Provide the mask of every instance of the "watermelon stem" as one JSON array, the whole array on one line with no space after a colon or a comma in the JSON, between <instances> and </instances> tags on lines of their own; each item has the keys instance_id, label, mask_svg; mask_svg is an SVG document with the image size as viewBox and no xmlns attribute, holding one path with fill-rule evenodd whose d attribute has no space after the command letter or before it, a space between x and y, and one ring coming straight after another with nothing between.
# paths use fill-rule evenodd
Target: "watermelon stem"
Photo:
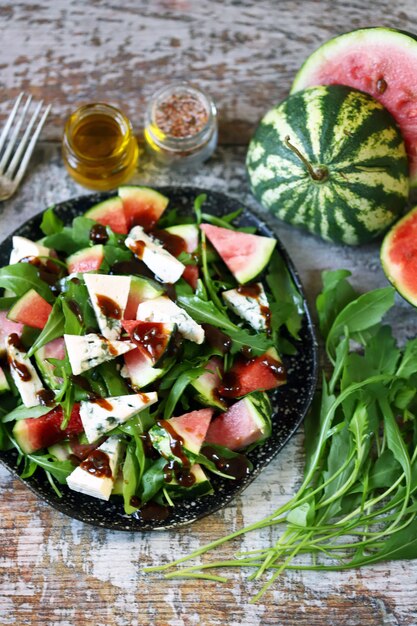
<instances>
[{"instance_id":1,"label":"watermelon stem","mask_svg":"<svg viewBox=\"0 0 417 626\"><path fill-rule=\"evenodd\" d=\"M308 172L312 179L318 182L324 182L328 177L328 168L324 166L313 167L311 163L307 159L298 149L297 147L293 145L290 141L290 137L286 135L285 139L285 143L290 150L293 151L306 167Z\"/></svg>"}]
</instances>

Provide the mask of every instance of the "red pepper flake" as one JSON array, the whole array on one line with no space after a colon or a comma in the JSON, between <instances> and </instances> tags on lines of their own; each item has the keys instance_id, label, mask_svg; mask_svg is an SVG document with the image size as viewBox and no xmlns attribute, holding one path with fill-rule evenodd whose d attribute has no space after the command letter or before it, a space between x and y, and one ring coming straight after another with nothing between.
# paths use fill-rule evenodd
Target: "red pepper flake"
<instances>
[{"instance_id":1,"label":"red pepper flake","mask_svg":"<svg viewBox=\"0 0 417 626\"><path fill-rule=\"evenodd\" d=\"M174 93L159 103L155 113L155 122L159 128L165 135L178 138L184 138L193 136L199 133L207 124L209 117L208 112L203 102L196 95L185 93Z\"/></svg>"}]
</instances>

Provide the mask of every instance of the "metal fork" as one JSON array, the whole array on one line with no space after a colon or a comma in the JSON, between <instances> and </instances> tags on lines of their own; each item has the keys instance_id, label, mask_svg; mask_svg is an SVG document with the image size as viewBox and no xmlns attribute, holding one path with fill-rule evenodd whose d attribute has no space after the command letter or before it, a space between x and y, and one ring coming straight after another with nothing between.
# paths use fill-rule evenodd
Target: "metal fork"
<instances>
[{"instance_id":1,"label":"metal fork","mask_svg":"<svg viewBox=\"0 0 417 626\"><path fill-rule=\"evenodd\" d=\"M34 148L50 110L51 104L46 108L39 119L43 105L43 100L38 103L20 139L20 133L32 101L32 96L28 95L26 101L21 103L25 95L22 91L18 97L0 135L0 200L5 200L12 196L18 187L24 175Z\"/></svg>"}]
</instances>

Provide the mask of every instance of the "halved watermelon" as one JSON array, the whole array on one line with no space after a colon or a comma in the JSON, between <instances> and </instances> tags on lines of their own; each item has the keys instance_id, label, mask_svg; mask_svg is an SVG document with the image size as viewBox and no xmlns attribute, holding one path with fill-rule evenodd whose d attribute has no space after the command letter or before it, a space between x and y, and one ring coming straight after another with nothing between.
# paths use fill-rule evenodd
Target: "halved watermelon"
<instances>
[{"instance_id":1,"label":"halved watermelon","mask_svg":"<svg viewBox=\"0 0 417 626\"><path fill-rule=\"evenodd\" d=\"M410 185L417 186L417 91L416 87L417 63L417 40L413 35L390 28L377 27L361 29L341 35L325 43L308 58L299 71L292 86L291 93L313 86L333 84L346 85L368 93L384 105L396 120L402 132L410 162Z\"/></svg>"},{"instance_id":2,"label":"halved watermelon","mask_svg":"<svg viewBox=\"0 0 417 626\"><path fill-rule=\"evenodd\" d=\"M199 453L206 436L213 413L213 409L207 408L190 412L178 417L174 417L168 420L161 420L149 430L149 436L153 446L161 455L170 460L175 460L181 464L186 465Z\"/></svg>"},{"instance_id":3,"label":"halved watermelon","mask_svg":"<svg viewBox=\"0 0 417 626\"><path fill-rule=\"evenodd\" d=\"M414 207L408 214L395 224L385 237L381 249L381 260L384 271L388 279L405 299L415 306L417 306L417 207Z\"/></svg>"},{"instance_id":4,"label":"halved watermelon","mask_svg":"<svg viewBox=\"0 0 417 626\"><path fill-rule=\"evenodd\" d=\"M7 337L11 334L15 333L20 337L23 331L23 324L14 322L7 318L7 311L0 311L0 357L4 356L6 349L6 343Z\"/></svg>"},{"instance_id":5,"label":"halved watermelon","mask_svg":"<svg viewBox=\"0 0 417 626\"><path fill-rule=\"evenodd\" d=\"M85 213L85 217L94 220L103 225L108 226L116 233L121 234L127 234L129 229L123 208L123 203L119 197L113 197L95 205Z\"/></svg>"},{"instance_id":6,"label":"halved watermelon","mask_svg":"<svg viewBox=\"0 0 417 626\"><path fill-rule=\"evenodd\" d=\"M67 427L63 431L60 427L63 420L63 411L59 405L44 415L36 418L28 418L17 421L13 429L13 434L20 447L27 455L37 450L48 447L63 440L72 435L77 435L83 432L83 426L80 418L79 409L79 403L73 405L73 407Z\"/></svg>"},{"instance_id":7,"label":"halved watermelon","mask_svg":"<svg viewBox=\"0 0 417 626\"><path fill-rule=\"evenodd\" d=\"M119 188L118 192L122 202L128 230L136 225L142 226L146 230L151 230L167 207L169 199L153 189L147 187L135 186L124 186Z\"/></svg>"},{"instance_id":8,"label":"halved watermelon","mask_svg":"<svg viewBox=\"0 0 417 626\"><path fill-rule=\"evenodd\" d=\"M276 240L271 238L257 235L238 232L209 224L201 224L200 227L204 232L220 256L239 283L243 284L253 279L260 274L267 264L271 256L276 244Z\"/></svg>"},{"instance_id":9,"label":"halved watermelon","mask_svg":"<svg viewBox=\"0 0 417 626\"><path fill-rule=\"evenodd\" d=\"M270 436L271 431L270 412L270 405L266 394L253 394L239 401L234 404L224 413L213 420L210 425L205 439L206 443L218 445L226 447L232 450L240 450L252 444L261 442Z\"/></svg>"},{"instance_id":10,"label":"halved watermelon","mask_svg":"<svg viewBox=\"0 0 417 626\"><path fill-rule=\"evenodd\" d=\"M103 245L99 244L91 247L85 248L76 252L67 258L68 274L77 273L82 273L92 271L97 271L100 267L104 258L104 249Z\"/></svg>"},{"instance_id":11,"label":"halved watermelon","mask_svg":"<svg viewBox=\"0 0 417 626\"><path fill-rule=\"evenodd\" d=\"M43 329L47 321L52 310L52 306L41 296L33 289L31 289L23 295L19 299L11 308L7 316L11 320L34 328Z\"/></svg>"},{"instance_id":12,"label":"halved watermelon","mask_svg":"<svg viewBox=\"0 0 417 626\"><path fill-rule=\"evenodd\" d=\"M231 398L237 398L258 390L270 390L278 387L286 383L286 375L284 367L275 349L271 348L265 354L249 359L238 357L230 370L224 376L219 389L220 396Z\"/></svg>"},{"instance_id":13,"label":"halved watermelon","mask_svg":"<svg viewBox=\"0 0 417 626\"><path fill-rule=\"evenodd\" d=\"M124 315L124 319L129 320L134 320L136 319L138 307L141 302L155 298L163 294L165 289L158 283L150 279L139 276L132 276L130 286L128 299Z\"/></svg>"}]
</instances>

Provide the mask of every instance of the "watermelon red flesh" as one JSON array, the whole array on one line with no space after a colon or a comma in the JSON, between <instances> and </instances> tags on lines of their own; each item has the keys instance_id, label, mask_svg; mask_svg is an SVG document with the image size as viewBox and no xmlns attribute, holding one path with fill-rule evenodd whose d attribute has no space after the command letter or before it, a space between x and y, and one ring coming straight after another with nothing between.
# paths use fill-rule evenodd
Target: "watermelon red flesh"
<instances>
[{"instance_id":1,"label":"watermelon red flesh","mask_svg":"<svg viewBox=\"0 0 417 626\"><path fill-rule=\"evenodd\" d=\"M188 265L187 265L182 275L182 278L192 287L194 291L197 289L197 285L199 277L199 271L198 266Z\"/></svg>"},{"instance_id":2,"label":"watermelon red flesh","mask_svg":"<svg viewBox=\"0 0 417 626\"><path fill-rule=\"evenodd\" d=\"M292 86L291 93L312 86L332 84L346 85L368 93L384 105L396 120L402 132L410 162L410 182L413 187L417 184L417 41L412 35L386 28L370 28L354 31L337 37L324 44L309 57L298 73Z\"/></svg>"},{"instance_id":3,"label":"watermelon red flesh","mask_svg":"<svg viewBox=\"0 0 417 626\"><path fill-rule=\"evenodd\" d=\"M250 408L250 403L243 399L234 404L224 413L214 419L210 425L206 437L205 442L226 447L232 450L240 450L260 440L264 435L261 422L257 421L254 413Z\"/></svg>"},{"instance_id":4,"label":"watermelon red flesh","mask_svg":"<svg viewBox=\"0 0 417 626\"><path fill-rule=\"evenodd\" d=\"M47 359L52 358L62 360L65 358L65 343L63 337L59 337L53 340L52 340L44 345L43 348L44 352L43 353L44 358Z\"/></svg>"},{"instance_id":5,"label":"watermelon red flesh","mask_svg":"<svg viewBox=\"0 0 417 626\"><path fill-rule=\"evenodd\" d=\"M171 333L167 333L167 329L163 323L153 322L147 322L132 320L122 320L122 327L128 332L133 343L137 345L138 349L144 352L149 359L150 357L155 364L166 350L168 343L170 339Z\"/></svg>"},{"instance_id":6,"label":"watermelon red flesh","mask_svg":"<svg viewBox=\"0 0 417 626\"><path fill-rule=\"evenodd\" d=\"M417 206L394 226L385 237L381 250L381 257L382 265L387 277L401 294L411 303L417 307Z\"/></svg>"},{"instance_id":7,"label":"watermelon red flesh","mask_svg":"<svg viewBox=\"0 0 417 626\"><path fill-rule=\"evenodd\" d=\"M183 443L187 450L196 454L198 454L205 439L213 413L213 409L207 408L190 412L178 417L174 417L168 420L169 424L182 439Z\"/></svg>"},{"instance_id":8,"label":"watermelon red flesh","mask_svg":"<svg viewBox=\"0 0 417 626\"><path fill-rule=\"evenodd\" d=\"M4 355L6 348L6 340L9 335L15 333L20 337L23 331L23 324L14 322L8 319L6 311L0 311L0 356Z\"/></svg>"},{"instance_id":9,"label":"watermelon red flesh","mask_svg":"<svg viewBox=\"0 0 417 626\"><path fill-rule=\"evenodd\" d=\"M268 262L276 244L276 240L262 236L239 232L209 224L201 224L200 227L204 232L218 253L238 282L245 283L257 276L264 268Z\"/></svg>"},{"instance_id":10,"label":"watermelon red flesh","mask_svg":"<svg viewBox=\"0 0 417 626\"><path fill-rule=\"evenodd\" d=\"M60 427L63 419L63 413L62 408L58 406L42 416L34 418L29 418L17 421L14 427L13 432L18 444L25 453L29 454L43 448L46 448L67 438L79 434L83 432L83 427L79 413L79 404L74 404L67 427L63 431Z\"/></svg>"},{"instance_id":11,"label":"watermelon red flesh","mask_svg":"<svg viewBox=\"0 0 417 626\"><path fill-rule=\"evenodd\" d=\"M41 296L33 289L31 289L16 302L10 310L8 316L12 321L27 325L31 327L37 328L42 330L45 326L50 314L52 310L52 306Z\"/></svg>"},{"instance_id":12,"label":"watermelon red flesh","mask_svg":"<svg viewBox=\"0 0 417 626\"><path fill-rule=\"evenodd\" d=\"M122 234L127 234L129 229L123 208L123 204L120 198L116 197L113 197L94 206L86 212L85 216L96 221L101 224L110 227L115 233Z\"/></svg>"},{"instance_id":13,"label":"watermelon red flesh","mask_svg":"<svg viewBox=\"0 0 417 626\"><path fill-rule=\"evenodd\" d=\"M136 225L140 225L146 230L152 229L168 205L168 198L154 190L146 187L124 186L126 187L120 187L118 192L123 204L123 208L128 229Z\"/></svg>"},{"instance_id":14,"label":"watermelon red flesh","mask_svg":"<svg viewBox=\"0 0 417 626\"><path fill-rule=\"evenodd\" d=\"M79 251L68 257L67 261L68 273L80 273L99 270L104 258L104 250L103 245L99 244Z\"/></svg>"},{"instance_id":15,"label":"watermelon red flesh","mask_svg":"<svg viewBox=\"0 0 417 626\"><path fill-rule=\"evenodd\" d=\"M273 389L285 383L286 381L285 371L282 363L266 353L262 355L248 360L242 357L237 359L230 370L223 377L222 383L219 388L219 395L224 397L231 398L241 397L257 390L268 390Z\"/></svg>"}]
</instances>

